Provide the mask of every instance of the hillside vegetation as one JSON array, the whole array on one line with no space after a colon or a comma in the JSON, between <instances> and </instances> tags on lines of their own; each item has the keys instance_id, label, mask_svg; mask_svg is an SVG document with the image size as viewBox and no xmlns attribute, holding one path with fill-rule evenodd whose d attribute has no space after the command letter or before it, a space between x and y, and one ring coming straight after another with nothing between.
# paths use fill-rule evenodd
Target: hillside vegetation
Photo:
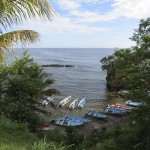
<instances>
[{"instance_id":1,"label":"hillside vegetation","mask_svg":"<svg viewBox=\"0 0 150 150\"><path fill-rule=\"evenodd\" d=\"M34 134L29 132L26 127L25 124L19 124L12 122L11 121L7 119L2 117L1 119L0 117L0 146L0 150L28 150L32 148L34 142L35 142L39 139Z\"/></svg>"}]
</instances>

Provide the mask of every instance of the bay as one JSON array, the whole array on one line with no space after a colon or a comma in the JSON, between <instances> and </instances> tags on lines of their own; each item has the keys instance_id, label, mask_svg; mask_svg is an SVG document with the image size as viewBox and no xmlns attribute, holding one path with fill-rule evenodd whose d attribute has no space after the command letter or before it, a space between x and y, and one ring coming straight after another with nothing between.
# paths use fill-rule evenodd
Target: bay
<instances>
[{"instance_id":1,"label":"bay","mask_svg":"<svg viewBox=\"0 0 150 150\"><path fill-rule=\"evenodd\" d=\"M51 88L55 88L60 91L61 95L55 97L58 101L67 96L70 95L74 98L80 98L85 97L87 101L103 101L107 99L106 77L106 72L101 69L102 64L100 62L101 59L106 56L110 55L114 52L114 48L33 48L28 50L30 54L39 65L59 64L64 65L73 65L76 67L45 67L44 70L51 75L51 79L52 77L55 81ZM15 51L15 55L19 57L20 57L24 50L20 49L16 49Z\"/></svg>"}]
</instances>

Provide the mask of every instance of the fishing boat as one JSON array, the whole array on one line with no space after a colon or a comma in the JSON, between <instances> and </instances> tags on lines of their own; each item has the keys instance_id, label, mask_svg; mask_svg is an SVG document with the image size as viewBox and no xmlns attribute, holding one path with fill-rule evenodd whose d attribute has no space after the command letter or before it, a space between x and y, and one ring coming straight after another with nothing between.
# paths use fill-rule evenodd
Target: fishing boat
<instances>
[{"instance_id":1,"label":"fishing boat","mask_svg":"<svg viewBox=\"0 0 150 150\"><path fill-rule=\"evenodd\" d=\"M47 99L45 99L49 102L51 102L53 100L54 96L54 95L47 97Z\"/></svg>"},{"instance_id":2,"label":"fishing boat","mask_svg":"<svg viewBox=\"0 0 150 150\"><path fill-rule=\"evenodd\" d=\"M37 106L41 106L39 105L43 106L47 106L49 103L50 102L52 101L54 96L50 96L46 98L44 98L42 99L37 102Z\"/></svg>"},{"instance_id":3,"label":"fishing boat","mask_svg":"<svg viewBox=\"0 0 150 150\"><path fill-rule=\"evenodd\" d=\"M44 106L48 105L48 101L44 99L43 101L43 99L41 100L40 100L36 103L40 106Z\"/></svg>"},{"instance_id":4,"label":"fishing boat","mask_svg":"<svg viewBox=\"0 0 150 150\"><path fill-rule=\"evenodd\" d=\"M64 99L61 101L60 102L58 106L59 107L63 106L70 102L72 96L68 96L68 97Z\"/></svg>"},{"instance_id":5,"label":"fishing boat","mask_svg":"<svg viewBox=\"0 0 150 150\"><path fill-rule=\"evenodd\" d=\"M141 105L145 103L143 102L136 102L129 100L125 102L125 104L130 106L137 107L141 106Z\"/></svg>"},{"instance_id":6,"label":"fishing boat","mask_svg":"<svg viewBox=\"0 0 150 150\"><path fill-rule=\"evenodd\" d=\"M130 112L135 108L130 106L120 104L118 103L115 104L113 104L112 103L111 108L118 108L123 109L129 112Z\"/></svg>"},{"instance_id":7,"label":"fishing boat","mask_svg":"<svg viewBox=\"0 0 150 150\"><path fill-rule=\"evenodd\" d=\"M105 108L104 108L102 112L106 114L114 115L118 115L122 116L127 114L127 111L123 109L119 108L113 108L109 107L111 108L107 107Z\"/></svg>"},{"instance_id":8,"label":"fishing boat","mask_svg":"<svg viewBox=\"0 0 150 150\"><path fill-rule=\"evenodd\" d=\"M85 104L85 98L83 98L79 101L78 106L78 108L83 108Z\"/></svg>"},{"instance_id":9,"label":"fishing boat","mask_svg":"<svg viewBox=\"0 0 150 150\"><path fill-rule=\"evenodd\" d=\"M38 127L38 130L49 131L50 129L49 125L45 124L47 125L42 125Z\"/></svg>"},{"instance_id":10,"label":"fishing boat","mask_svg":"<svg viewBox=\"0 0 150 150\"><path fill-rule=\"evenodd\" d=\"M96 118L103 119L107 119L108 117L108 116L99 112L88 110L87 110L85 114L88 116L90 116Z\"/></svg>"},{"instance_id":11,"label":"fishing boat","mask_svg":"<svg viewBox=\"0 0 150 150\"><path fill-rule=\"evenodd\" d=\"M69 116L67 115L62 118L65 120L72 121L80 123L86 123L91 121L91 120L84 118L73 116Z\"/></svg>"},{"instance_id":12,"label":"fishing boat","mask_svg":"<svg viewBox=\"0 0 150 150\"><path fill-rule=\"evenodd\" d=\"M69 105L69 109L75 109L73 108L77 107L78 103L78 98L76 99Z\"/></svg>"},{"instance_id":13,"label":"fishing boat","mask_svg":"<svg viewBox=\"0 0 150 150\"><path fill-rule=\"evenodd\" d=\"M58 125L67 127L68 126L80 126L84 124L81 122L77 122L64 119L57 119L59 120L55 121L55 124Z\"/></svg>"}]
</instances>

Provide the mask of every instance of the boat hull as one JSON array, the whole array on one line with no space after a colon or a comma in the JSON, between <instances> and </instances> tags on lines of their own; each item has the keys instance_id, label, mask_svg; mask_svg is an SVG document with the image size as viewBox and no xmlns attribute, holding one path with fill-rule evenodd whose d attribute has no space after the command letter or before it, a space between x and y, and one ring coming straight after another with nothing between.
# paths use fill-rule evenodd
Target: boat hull
<instances>
[{"instance_id":1,"label":"boat hull","mask_svg":"<svg viewBox=\"0 0 150 150\"><path fill-rule=\"evenodd\" d=\"M72 121L80 123L86 123L91 121L91 120L84 118L72 116L66 116L68 115L64 116L63 120L64 119L65 120Z\"/></svg>"},{"instance_id":2,"label":"boat hull","mask_svg":"<svg viewBox=\"0 0 150 150\"><path fill-rule=\"evenodd\" d=\"M69 121L64 119L60 119L54 122L56 123L54 124L66 127L73 126L80 126L84 124L80 122L79 124L79 122Z\"/></svg>"},{"instance_id":3,"label":"boat hull","mask_svg":"<svg viewBox=\"0 0 150 150\"><path fill-rule=\"evenodd\" d=\"M108 116L99 112L87 110L85 114L88 116L100 119L104 119L104 120L108 119Z\"/></svg>"}]
</instances>

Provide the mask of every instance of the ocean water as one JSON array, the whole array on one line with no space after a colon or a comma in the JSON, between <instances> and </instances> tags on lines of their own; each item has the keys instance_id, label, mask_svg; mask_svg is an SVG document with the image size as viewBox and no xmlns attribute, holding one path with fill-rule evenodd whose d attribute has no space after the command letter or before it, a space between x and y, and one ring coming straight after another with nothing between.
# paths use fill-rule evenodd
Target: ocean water
<instances>
[{"instance_id":1,"label":"ocean water","mask_svg":"<svg viewBox=\"0 0 150 150\"><path fill-rule=\"evenodd\" d=\"M80 99L84 97L86 98L86 106L81 109L74 109L73 111L69 109L68 104L64 107L58 108L56 110L49 106L42 108L48 111L51 111L51 115L45 118L48 121L54 120L62 117L65 115L70 115L84 117L86 110L100 111L106 104L111 102L106 86L106 72L101 69L102 63L101 65L100 60L104 57L110 55L114 52L114 49L102 48L86 48L82 49L78 48L77 49L67 48L38 48L34 49L29 49L30 56L34 58L35 62L41 65L57 64L68 65L73 65L76 67L67 67L69 68L61 67L45 67L44 69L55 82L51 87L59 90L61 94L54 97L54 104L57 108L57 106L61 100L70 95L72 96L72 100L76 98ZM14 50L15 56L20 57L23 52L22 48ZM13 57L7 59L6 63L11 63L14 58L14 54Z\"/></svg>"},{"instance_id":2,"label":"ocean water","mask_svg":"<svg viewBox=\"0 0 150 150\"><path fill-rule=\"evenodd\" d=\"M106 72L101 69L101 65L100 60L101 59L106 56L111 55L114 51L114 49L106 48L36 48L32 49L28 49L30 54L39 65L58 64L69 65L73 65L76 67L45 67L44 69L54 80L55 81L52 87L55 88L60 91L61 95L57 96L56 97L57 100L61 100L64 97L66 97L70 95L74 98L80 98L85 97L87 101L103 101L107 99L106 78ZM20 56L22 52L21 48L16 50L16 56Z\"/></svg>"}]
</instances>

